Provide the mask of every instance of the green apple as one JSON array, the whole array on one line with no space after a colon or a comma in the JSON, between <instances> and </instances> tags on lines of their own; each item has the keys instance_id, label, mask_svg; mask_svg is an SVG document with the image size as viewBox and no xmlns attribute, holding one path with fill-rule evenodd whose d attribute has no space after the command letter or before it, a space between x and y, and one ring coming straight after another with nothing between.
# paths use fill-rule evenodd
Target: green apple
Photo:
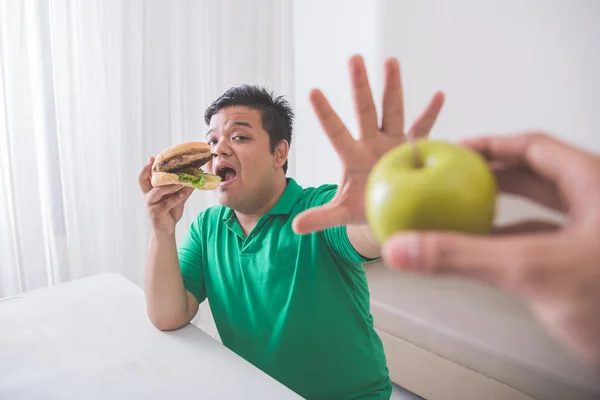
<instances>
[{"instance_id":1,"label":"green apple","mask_svg":"<svg viewBox=\"0 0 600 400\"><path fill-rule=\"evenodd\" d=\"M412 144L407 142L392 149L377 162L369 175L365 196L366 216L371 229L380 243L384 243L389 236L395 233L411 230L431 230L454 231L476 234L484 234L489 232L492 226L495 214L497 189L495 178L482 156L473 150L447 142L419 139ZM413 145L421 163L417 164L413 152Z\"/></svg>"}]
</instances>

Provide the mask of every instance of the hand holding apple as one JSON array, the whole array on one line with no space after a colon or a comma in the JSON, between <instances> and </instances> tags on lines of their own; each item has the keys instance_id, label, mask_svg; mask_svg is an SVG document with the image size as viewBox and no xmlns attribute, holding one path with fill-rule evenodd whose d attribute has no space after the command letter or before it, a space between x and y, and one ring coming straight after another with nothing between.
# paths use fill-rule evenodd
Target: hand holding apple
<instances>
[{"instance_id":1,"label":"hand holding apple","mask_svg":"<svg viewBox=\"0 0 600 400\"><path fill-rule=\"evenodd\" d=\"M389 238L383 247L384 260L388 266L426 275L463 276L481 280L500 287L523 298L533 313L548 332L583 360L600 367L600 249L600 156L538 131L502 137L481 137L463 141L463 145L482 155L493 167L499 191L517 195L563 214L565 224L556 221L528 219L494 227L494 235L484 236L453 232L418 232L400 233Z\"/></svg>"},{"instance_id":2,"label":"hand holding apple","mask_svg":"<svg viewBox=\"0 0 600 400\"><path fill-rule=\"evenodd\" d=\"M372 169L367 184L365 202L367 219L373 233L381 244L391 235L406 230L449 230L477 234L488 233L492 227L495 213L496 197L496 184L495 179L486 162L480 154L470 149L446 142L421 139L413 143L407 142L396 147L383 156ZM422 165L418 165L413 155L412 146L416 149Z\"/></svg>"}]
</instances>

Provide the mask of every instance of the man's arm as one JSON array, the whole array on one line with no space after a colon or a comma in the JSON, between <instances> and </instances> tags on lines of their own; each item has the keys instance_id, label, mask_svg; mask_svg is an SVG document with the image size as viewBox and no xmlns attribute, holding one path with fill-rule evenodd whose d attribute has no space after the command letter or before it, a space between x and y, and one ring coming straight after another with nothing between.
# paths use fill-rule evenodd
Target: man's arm
<instances>
[{"instance_id":1,"label":"man's arm","mask_svg":"<svg viewBox=\"0 0 600 400\"><path fill-rule=\"evenodd\" d=\"M362 256L369 259L379 258L381 255L381 247L368 225L348 225L346 229L348 238L355 250Z\"/></svg>"},{"instance_id":2,"label":"man's arm","mask_svg":"<svg viewBox=\"0 0 600 400\"><path fill-rule=\"evenodd\" d=\"M179 263L175 238L175 225L181 219L185 202L193 192L193 188L183 188L178 185L172 185L154 188L151 183L151 169L154 159L150 158L140 173L138 178L140 187L145 196L145 200L151 224L151 231L147 254L145 274L145 290L147 313L152 323L160 330L172 330L177 329L189 323L198 310L198 300L185 289Z\"/></svg>"},{"instance_id":3,"label":"man's arm","mask_svg":"<svg viewBox=\"0 0 600 400\"><path fill-rule=\"evenodd\" d=\"M179 264L175 236L158 232L152 232L149 243L147 258L145 280L145 286L147 313L154 326L161 330L175 330L187 325L194 317L198 311L199 304L195 296L185 289Z\"/></svg>"}]
</instances>

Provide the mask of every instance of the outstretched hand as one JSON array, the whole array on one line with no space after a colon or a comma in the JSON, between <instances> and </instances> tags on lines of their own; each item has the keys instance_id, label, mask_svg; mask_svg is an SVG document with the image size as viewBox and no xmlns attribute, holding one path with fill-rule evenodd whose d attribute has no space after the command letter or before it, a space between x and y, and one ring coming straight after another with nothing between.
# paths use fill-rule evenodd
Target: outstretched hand
<instances>
[{"instance_id":1,"label":"outstretched hand","mask_svg":"<svg viewBox=\"0 0 600 400\"><path fill-rule=\"evenodd\" d=\"M298 215L293 222L293 228L295 232L304 234L322 230L335 226L366 223L364 198L366 185L369 174L376 162L390 149L406 141L408 135L418 138L427 137L436 120L444 101L444 95L440 92L435 93L429 104L407 132L405 131L402 86L398 61L392 57L384 63L385 75L385 82L383 98L383 112L381 123L379 122L364 62L361 56L353 56L349 62L349 68L353 93L355 111L359 124L359 138L355 140L320 90L313 90L310 95L310 101L323 129L341 160L343 167L342 179L335 196L328 204L308 210Z\"/></svg>"}]
</instances>

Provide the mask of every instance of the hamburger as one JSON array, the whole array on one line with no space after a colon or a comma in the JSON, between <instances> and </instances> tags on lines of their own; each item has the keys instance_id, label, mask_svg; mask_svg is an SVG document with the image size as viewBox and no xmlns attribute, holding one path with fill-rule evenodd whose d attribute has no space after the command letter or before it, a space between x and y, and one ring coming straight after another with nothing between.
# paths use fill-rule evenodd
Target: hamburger
<instances>
[{"instance_id":1,"label":"hamburger","mask_svg":"<svg viewBox=\"0 0 600 400\"><path fill-rule=\"evenodd\" d=\"M213 155L209 145L203 142L188 142L173 146L159 153L156 157L152 167L151 178L152 187L155 187L176 184L195 188L201 190L213 190L217 188L221 181L221 177L216 175L206 173L200 168L205 164L212 159Z\"/></svg>"}]
</instances>

